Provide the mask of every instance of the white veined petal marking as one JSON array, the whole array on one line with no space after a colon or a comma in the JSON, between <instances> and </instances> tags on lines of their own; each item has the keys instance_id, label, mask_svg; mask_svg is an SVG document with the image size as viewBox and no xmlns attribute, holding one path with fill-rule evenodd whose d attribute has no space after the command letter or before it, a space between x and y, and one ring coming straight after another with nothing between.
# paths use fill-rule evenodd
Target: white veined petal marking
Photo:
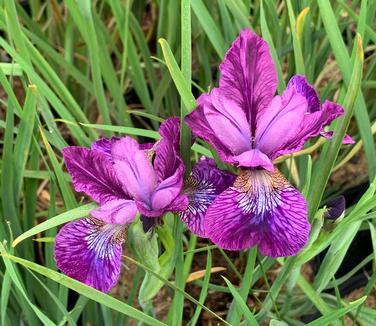
<instances>
[{"instance_id":1,"label":"white veined petal marking","mask_svg":"<svg viewBox=\"0 0 376 326\"><path fill-rule=\"evenodd\" d=\"M97 258L102 259L110 259L114 258L114 252L112 248L115 243L121 243L124 241L125 229L124 225L112 224L106 224L101 221L97 219L92 218L89 222L93 224L92 232L85 237L87 244L88 250L93 250L96 254Z\"/></svg>"},{"instance_id":2,"label":"white veined petal marking","mask_svg":"<svg viewBox=\"0 0 376 326\"><path fill-rule=\"evenodd\" d=\"M288 186L287 180L282 176L278 170L271 172L264 170L249 169L251 170L242 170L235 182L233 186L241 191L237 198L240 207L245 214L252 213L258 219L253 222L257 224L262 222L266 213L272 211L281 204L281 195L280 197L281 190Z\"/></svg>"}]
</instances>

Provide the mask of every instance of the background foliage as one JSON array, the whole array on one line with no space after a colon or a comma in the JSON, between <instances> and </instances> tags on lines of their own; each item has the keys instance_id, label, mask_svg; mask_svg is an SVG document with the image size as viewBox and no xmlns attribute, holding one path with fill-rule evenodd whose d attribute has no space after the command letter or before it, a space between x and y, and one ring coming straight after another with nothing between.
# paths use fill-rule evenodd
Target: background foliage
<instances>
[{"instance_id":1,"label":"background foliage","mask_svg":"<svg viewBox=\"0 0 376 326\"><path fill-rule=\"evenodd\" d=\"M375 183L376 163L374 136L376 129L376 23L375 19L376 1L215 0L104 0L26 1L0 0L1 159L0 248L2 259L0 266L1 299L0 304L1 324L58 325L119 325L136 320L151 325L209 323L256 325L261 322L277 325L301 325L310 314L311 325L343 324L345 314L355 323L372 325L376 319L376 311L363 303L376 283ZM167 215L165 227L157 231L163 255L159 258L160 269L156 270L138 259L136 254L124 259L126 272L117 288L109 295L101 293L57 272L53 257L53 239L60 224L87 215L93 206L74 192L62 161L61 149L69 145L89 146L98 137L116 134L137 136L142 141L158 137L156 131L161 120L172 115L183 116L195 107L195 97L215 85L218 78L218 65L226 51L242 28L251 28L267 40L278 70L279 80L278 93L282 92L289 78L296 73L304 74L317 88L322 99L334 99L345 107L347 114L334 125L337 135L332 141L312 140L301 153L280 159L280 168L308 199L312 232L307 247L295 257L276 259L261 256L255 249L240 253L225 252L183 231L183 225L175 218ZM345 216L341 221L330 225L323 218L324 210L320 209L328 199L341 194L350 185L363 185L363 190L350 196ZM341 286L359 272L367 277L358 300L351 302L345 298ZM183 157L187 163L203 154L211 156L211 150L206 143L198 143L189 151L189 134L183 126ZM351 250L353 241L360 233L370 235L372 248L363 260L358 261L358 252ZM159 293L156 300L138 300L138 289L146 274L144 285ZM356 263L338 278L338 273L348 252ZM357 140L354 146L341 146L341 138L347 130ZM319 255L321 264L307 275L306 270ZM330 178L334 171L342 178Z\"/></svg>"}]
</instances>

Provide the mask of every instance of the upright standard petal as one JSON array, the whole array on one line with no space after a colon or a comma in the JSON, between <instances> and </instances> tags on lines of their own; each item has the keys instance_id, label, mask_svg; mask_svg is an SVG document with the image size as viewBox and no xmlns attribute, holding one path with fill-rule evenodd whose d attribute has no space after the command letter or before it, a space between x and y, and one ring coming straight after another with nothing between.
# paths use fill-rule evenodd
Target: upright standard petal
<instances>
[{"instance_id":1,"label":"upright standard petal","mask_svg":"<svg viewBox=\"0 0 376 326\"><path fill-rule=\"evenodd\" d=\"M67 224L61 228L55 239L55 260L58 268L65 274L75 279L99 290L107 293L117 282L120 276L122 247L125 232L123 226L107 224L95 219L81 219Z\"/></svg>"},{"instance_id":2,"label":"upright standard petal","mask_svg":"<svg viewBox=\"0 0 376 326\"><path fill-rule=\"evenodd\" d=\"M221 159L225 162L235 164L239 163L234 157L252 149L252 142L249 125L245 114L235 101L225 97L220 89L213 89L210 95L206 94L201 95L198 100L198 107L192 112L186 116L185 121L195 134L207 141L216 149Z\"/></svg>"},{"instance_id":3,"label":"upright standard petal","mask_svg":"<svg viewBox=\"0 0 376 326\"><path fill-rule=\"evenodd\" d=\"M67 168L72 178L72 182L76 191L79 192L83 192L97 202L103 204L109 201L119 199L128 199L129 197L124 191L120 182L114 170L112 163L108 160L108 156L104 152L81 147L71 146L63 149L62 151Z\"/></svg>"},{"instance_id":4,"label":"upright standard petal","mask_svg":"<svg viewBox=\"0 0 376 326\"><path fill-rule=\"evenodd\" d=\"M172 117L167 119L163 122L161 124L158 131L161 137L161 139L165 139L171 142L174 146L177 151L179 151L180 145L179 146L180 140L180 118L176 117Z\"/></svg>"},{"instance_id":5,"label":"upright standard petal","mask_svg":"<svg viewBox=\"0 0 376 326\"><path fill-rule=\"evenodd\" d=\"M276 169L273 173L263 170L252 170L242 170L233 187L229 188L217 197L209 208L205 217L204 224L206 235L215 243L224 249L233 250L242 250L257 245L263 254L271 257L290 256L296 254L307 243L310 226L307 219L307 209L305 200L301 194L289 184L285 178Z\"/></svg>"},{"instance_id":6,"label":"upright standard petal","mask_svg":"<svg viewBox=\"0 0 376 326\"><path fill-rule=\"evenodd\" d=\"M204 216L209 206L220 193L229 187L234 183L236 176L228 171L219 170L216 166L215 160L203 157L193 168L191 173L185 182L184 185L183 193L188 196L189 203L187 208L179 214L182 221L186 224L190 231L201 237L206 237L204 226Z\"/></svg>"},{"instance_id":7,"label":"upright standard petal","mask_svg":"<svg viewBox=\"0 0 376 326\"><path fill-rule=\"evenodd\" d=\"M173 143L166 139L161 139L154 147L154 164L153 164L156 175L159 182L164 180L174 174L177 169L182 165L184 169L183 161L181 160Z\"/></svg>"},{"instance_id":8,"label":"upright standard petal","mask_svg":"<svg viewBox=\"0 0 376 326\"><path fill-rule=\"evenodd\" d=\"M270 53L268 44L260 37L248 29L244 29L233 43L231 47L226 54L224 59L220 66L221 75L220 80L220 85L221 91L225 92L228 97L237 102L244 112L250 125L251 134L254 135L256 127L256 121L257 115L267 107L274 96L278 82L275 66Z\"/></svg>"},{"instance_id":9,"label":"upright standard petal","mask_svg":"<svg viewBox=\"0 0 376 326\"><path fill-rule=\"evenodd\" d=\"M343 108L339 105L333 102L325 101L322 106L321 110L311 113L306 114L301 125L301 128L294 138L289 139L289 141L285 142L284 146L273 152L272 157L274 159L281 155L288 154L299 151L303 148L304 144L309 138L317 136L322 134L324 127L328 125L335 119L343 114L344 112Z\"/></svg>"},{"instance_id":10,"label":"upright standard petal","mask_svg":"<svg viewBox=\"0 0 376 326\"><path fill-rule=\"evenodd\" d=\"M305 97L299 94L294 88L289 88L280 96L275 96L269 106L258 118L256 133L256 148L265 154L273 160L278 152L282 150L292 142L294 142L304 126L304 120L307 113L308 106L308 102Z\"/></svg>"},{"instance_id":11,"label":"upright standard petal","mask_svg":"<svg viewBox=\"0 0 376 326\"><path fill-rule=\"evenodd\" d=\"M157 179L153 169L153 167L145 152L145 151L139 149L138 143L132 137L124 137L112 145L112 154L114 162L114 166L116 173L124 188L135 200L147 202L149 205L151 196L157 184Z\"/></svg>"}]
</instances>

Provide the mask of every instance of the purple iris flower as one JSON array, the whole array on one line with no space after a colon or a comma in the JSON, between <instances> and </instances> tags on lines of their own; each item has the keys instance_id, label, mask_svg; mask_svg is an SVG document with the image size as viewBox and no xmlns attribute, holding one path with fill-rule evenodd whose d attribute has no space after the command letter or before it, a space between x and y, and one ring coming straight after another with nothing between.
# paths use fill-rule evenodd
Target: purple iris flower
<instances>
[{"instance_id":1,"label":"purple iris flower","mask_svg":"<svg viewBox=\"0 0 376 326\"><path fill-rule=\"evenodd\" d=\"M324 132L323 128L336 118L344 113L342 106L326 100L322 106L316 92L303 76L294 76L281 96L274 96L277 88L277 74L266 42L250 30L243 30L228 51L220 67L221 75L218 87L198 97L198 107L186 117L185 121L196 135L209 142L217 151L222 161L239 167L239 175L233 184L217 196L206 212L203 225L205 235L222 248L230 250L240 250L252 247L257 245L264 255L275 257L294 255L306 244L310 229L307 217L307 206L304 198L283 176L273 165L273 161L280 156L301 150L307 140ZM332 134L323 134L329 138Z\"/></svg>"},{"instance_id":2,"label":"purple iris flower","mask_svg":"<svg viewBox=\"0 0 376 326\"><path fill-rule=\"evenodd\" d=\"M64 159L76 191L85 193L101 206L91 212L91 217L71 222L61 228L55 240L55 258L58 268L67 275L106 293L117 283L121 268L122 245L125 239L127 225L132 222L139 211L145 232L150 230L164 213L170 211L180 213L181 218L193 232L203 235L203 218L209 205L214 201L215 196L231 185L235 179L234 175L216 168L213 160L203 158L194 168L190 176L184 184L183 180L185 168L179 154L180 125L179 118L170 118L161 124L159 131L161 139L154 144L139 144L131 137L114 137L110 139L101 139L92 144L91 149L72 146L63 149Z\"/></svg>"},{"instance_id":3,"label":"purple iris flower","mask_svg":"<svg viewBox=\"0 0 376 326\"><path fill-rule=\"evenodd\" d=\"M153 219L161 216L168 211L178 212L187 208L189 198L182 192L184 172L185 168L182 161L178 155L175 144L168 138L164 137L153 145L140 145L131 137L114 138L110 139L102 139L94 143L91 149L87 148L71 146L63 149L63 154L67 168L72 178L72 182L76 191L85 193L101 206L90 213L92 217L71 222L61 228L55 240L55 258L58 268L66 274L99 290L107 292L116 284L120 274L122 247L126 231L126 225L132 223L138 211L142 214L143 218ZM162 132L165 126L161 126Z\"/></svg>"}]
</instances>

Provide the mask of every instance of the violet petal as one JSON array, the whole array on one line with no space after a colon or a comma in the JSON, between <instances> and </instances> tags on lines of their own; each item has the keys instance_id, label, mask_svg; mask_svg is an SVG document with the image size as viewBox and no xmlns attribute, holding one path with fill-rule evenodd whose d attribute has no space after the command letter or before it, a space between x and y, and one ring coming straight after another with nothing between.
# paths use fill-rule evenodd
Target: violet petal
<instances>
[{"instance_id":1,"label":"violet petal","mask_svg":"<svg viewBox=\"0 0 376 326\"><path fill-rule=\"evenodd\" d=\"M163 122L161 124L158 131L161 137L161 139L165 139L171 142L174 146L177 151L179 151L180 145L179 146L180 140L180 118L176 117L172 117L167 119Z\"/></svg>"},{"instance_id":2,"label":"violet petal","mask_svg":"<svg viewBox=\"0 0 376 326\"><path fill-rule=\"evenodd\" d=\"M111 224L127 224L131 223L134 219L137 213L137 208L135 202L132 200L116 199L118 200L112 200L102 205L97 209L91 211L91 215L96 218L106 223Z\"/></svg>"},{"instance_id":3,"label":"violet petal","mask_svg":"<svg viewBox=\"0 0 376 326\"><path fill-rule=\"evenodd\" d=\"M236 176L228 171L219 170L216 166L214 159L202 158L193 168L191 173L185 182L183 193L187 195L189 200L188 206L184 211L179 214L181 219L187 226L191 232L201 237L206 237L204 226L204 217L209 206L220 193L232 185L235 180Z\"/></svg>"},{"instance_id":4,"label":"violet petal","mask_svg":"<svg viewBox=\"0 0 376 326\"><path fill-rule=\"evenodd\" d=\"M114 162L114 168L119 179L128 193L136 200L150 203L151 194L152 194L156 186L157 182L153 167L145 152L145 151L139 149L138 143L132 137L124 137L112 145L112 154Z\"/></svg>"},{"instance_id":5,"label":"violet petal","mask_svg":"<svg viewBox=\"0 0 376 326\"><path fill-rule=\"evenodd\" d=\"M194 134L209 142L217 151L222 161L229 163L236 164L236 160L234 160L233 156L239 155L248 150L252 149L251 136L248 123L244 112L238 106L235 102L225 99L218 89L214 89L210 95L206 94L201 95L198 99L198 107L185 117L185 121Z\"/></svg>"},{"instance_id":6,"label":"violet petal","mask_svg":"<svg viewBox=\"0 0 376 326\"><path fill-rule=\"evenodd\" d=\"M79 192L83 192L97 202L103 204L108 201L118 199L127 199L129 197L124 191L111 163L106 155L99 151L81 147L71 146L63 149L62 151L67 168L72 178L72 182L76 191Z\"/></svg>"},{"instance_id":7,"label":"violet petal","mask_svg":"<svg viewBox=\"0 0 376 326\"><path fill-rule=\"evenodd\" d=\"M112 161L111 149L112 144L120 139L119 137L113 137L109 139L107 138L102 138L96 141L91 145L91 149L92 149L103 152L108 158L109 159Z\"/></svg>"},{"instance_id":8,"label":"violet petal","mask_svg":"<svg viewBox=\"0 0 376 326\"><path fill-rule=\"evenodd\" d=\"M257 245L263 255L273 257L288 256L295 255L307 243L310 226L307 219L307 209L306 202L302 195L288 183L286 179L276 170L272 173L262 170L243 170L235 182L234 186L229 188L217 197L207 212L204 223L206 234L212 241L224 249L233 250L242 250Z\"/></svg>"},{"instance_id":9,"label":"violet petal","mask_svg":"<svg viewBox=\"0 0 376 326\"><path fill-rule=\"evenodd\" d=\"M312 112L319 111L320 109L320 100L316 91L312 85L308 83L308 82L304 76L300 75L294 75L290 80L287 86L287 89L294 87L300 95L304 96L307 100L308 104L308 112Z\"/></svg>"},{"instance_id":10,"label":"violet petal","mask_svg":"<svg viewBox=\"0 0 376 326\"><path fill-rule=\"evenodd\" d=\"M346 145L353 144L355 143L354 139L350 136L347 134L343 137L342 144ZM321 136L328 139L332 139L334 132L332 131L322 131L321 133L320 131L320 136Z\"/></svg>"},{"instance_id":11,"label":"violet petal","mask_svg":"<svg viewBox=\"0 0 376 326\"><path fill-rule=\"evenodd\" d=\"M277 153L299 137L300 137L301 131L306 126L303 126L304 121L307 111L308 104L307 100L292 87L284 91L283 95L274 97L268 108L258 117L258 121L256 133L256 147L261 151L272 159L275 159L275 153Z\"/></svg>"},{"instance_id":12,"label":"violet petal","mask_svg":"<svg viewBox=\"0 0 376 326\"><path fill-rule=\"evenodd\" d=\"M185 168L182 162L181 163L176 170L175 173L166 179L159 183L152 195L152 210L160 210L165 208L171 205L175 199L180 193L182 189L183 185L183 180Z\"/></svg>"},{"instance_id":13,"label":"violet petal","mask_svg":"<svg viewBox=\"0 0 376 326\"><path fill-rule=\"evenodd\" d=\"M224 59L220 66L221 75L220 80L220 88L229 97L238 103L239 107L241 107L246 115L250 126L251 133L254 134L256 127L256 119L258 114L268 106L274 95L277 87L278 81L275 66L270 53L268 44L260 37L248 29L243 29L238 37L233 43L231 47L226 54Z\"/></svg>"},{"instance_id":14,"label":"violet petal","mask_svg":"<svg viewBox=\"0 0 376 326\"><path fill-rule=\"evenodd\" d=\"M107 293L118 281L120 274L121 265L122 245L124 233L123 226L106 224L96 219L81 219L67 224L61 228L55 239L55 258L57 267L65 274L75 279L99 290Z\"/></svg>"}]
</instances>

